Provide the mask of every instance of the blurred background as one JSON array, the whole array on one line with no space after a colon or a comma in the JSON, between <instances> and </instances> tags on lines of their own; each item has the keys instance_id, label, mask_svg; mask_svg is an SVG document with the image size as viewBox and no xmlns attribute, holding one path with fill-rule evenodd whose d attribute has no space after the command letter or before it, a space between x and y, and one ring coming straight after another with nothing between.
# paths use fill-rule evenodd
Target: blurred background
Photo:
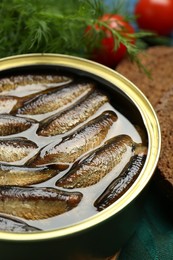
<instances>
[{"instance_id":1,"label":"blurred background","mask_svg":"<svg viewBox=\"0 0 173 260\"><path fill-rule=\"evenodd\" d=\"M172 40L170 35L154 35L149 34L151 28L142 28L137 25L137 17L141 17L144 11L148 10L151 5L152 0L103 0L70 0L66 1L62 0L41 0L27 0L1 0L0 3L0 58L17 54L41 52L59 53L79 56L97 61L111 67L115 67L124 55L120 57L115 57L115 63L110 64L104 61L106 54L115 54L115 50L122 44L121 53L125 45L125 52L134 59L140 50L152 45L172 45ZM152 21L157 20L157 27L162 26L164 21L171 15L164 15L163 3L161 5L159 13L159 18ZM170 2L169 7L172 18L173 8L173 0L168 0L165 2ZM138 2L141 2L141 7L136 17L135 7ZM110 15L105 19L105 14ZM114 25L110 20L114 19ZM154 6L150 11L154 11ZM169 19L171 24L173 19ZM106 49L104 57L102 55ZM122 16L117 18L115 15ZM129 28L132 25L134 29Z\"/></svg>"}]
</instances>

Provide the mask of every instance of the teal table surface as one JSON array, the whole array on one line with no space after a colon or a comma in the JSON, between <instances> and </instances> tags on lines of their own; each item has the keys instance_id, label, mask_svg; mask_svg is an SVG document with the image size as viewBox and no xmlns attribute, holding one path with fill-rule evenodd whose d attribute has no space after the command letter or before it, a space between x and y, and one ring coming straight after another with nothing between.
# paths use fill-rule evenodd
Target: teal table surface
<instances>
[{"instance_id":1,"label":"teal table surface","mask_svg":"<svg viewBox=\"0 0 173 260\"><path fill-rule=\"evenodd\" d=\"M144 211L138 227L134 235L130 239L121 251L118 260L173 260L173 204L167 201L155 186L156 185L152 182L149 188L146 201L144 207Z\"/></svg>"}]
</instances>

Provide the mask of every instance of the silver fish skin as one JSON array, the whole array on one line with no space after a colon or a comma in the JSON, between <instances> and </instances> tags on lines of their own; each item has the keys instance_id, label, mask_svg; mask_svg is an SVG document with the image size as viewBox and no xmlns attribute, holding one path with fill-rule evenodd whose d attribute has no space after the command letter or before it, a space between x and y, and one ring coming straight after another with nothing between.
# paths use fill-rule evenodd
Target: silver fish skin
<instances>
[{"instance_id":1,"label":"silver fish skin","mask_svg":"<svg viewBox=\"0 0 173 260\"><path fill-rule=\"evenodd\" d=\"M10 115L8 114L0 114L0 136L6 136L15 134L20 133L28 129L33 125L37 123L37 121L36 120L22 117Z\"/></svg>"},{"instance_id":2,"label":"silver fish skin","mask_svg":"<svg viewBox=\"0 0 173 260\"><path fill-rule=\"evenodd\" d=\"M93 86L93 84L89 83L77 83L73 84L70 84L63 87L54 88L31 95L31 98L26 99L26 97L24 97L24 102L22 102L22 97L19 103L13 108L12 112L13 114L32 115L44 114L50 112L51 112L60 108L63 109L66 105L70 105L76 99L77 99L92 90Z\"/></svg>"},{"instance_id":3,"label":"silver fish skin","mask_svg":"<svg viewBox=\"0 0 173 260\"><path fill-rule=\"evenodd\" d=\"M21 165L17 166L13 165L5 164L0 163L0 186L7 185L16 185L23 186L37 184L48 180L58 174L58 170L50 167L45 166L41 167L29 167Z\"/></svg>"},{"instance_id":4,"label":"silver fish skin","mask_svg":"<svg viewBox=\"0 0 173 260\"><path fill-rule=\"evenodd\" d=\"M12 109L17 103L19 100L19 98L15 96L0 96L0 113L9 113Z\"/></svg>"},{"instance_id":5,"label":"silver fish skin","mask_svg":"<svg viewBox=\"0 0 173 260\"><path fill-rule=\"evenodd\" d=\"M0 81L0 92L8 91L17 89L19 87L28 85L39 84L46 85L46 86L53 83L60 84L65 84L70 83L73 79L72 77L63 75L35 75L30 74L28 75L21 75L11 76L7 78L1 78Z\"/></svg>"},{"instance_id":6,"label":"silver fish skin","mask_svg":"<svg viewBox=\"0 0 173 260\"><path fill-rule=\"evenodd\" d=\"M0 139L0 161L3 162L14 162L18 161L35 152L38 147L35 143L25 138L8 138L4 139Z\"/></svg>"},{"instance_id":7,"label":"silver fish skin","mask_svg":"<svg viewBox=\"0 0 173 260\"><path fill-rule=\"evenodd\" d=\"M117 119L116 113L112 111L105 111L100 115L79 128L73 133L63 138L61 142L57 144L56 142L47 147L43 148L36 157L31 164L36 166L41 165L56 163L72 163L78 158L85 153L93 149L101 144L101 143L106 137L109 130L113 124Z\"/></svg>"},{"instance_id":8,"label":"silver fish skin","mask_svg":"<svg viewBox=\"0 0 173 260\"><path fill-rule=\"evenodd\" d=\"M31 187L9 186L0 186L0 213L7 214L25 219L32 220L46 219L50 217L56 216L64 213L76 207L79 203L83 197L82 193L78 192L71 192L59 190L55 188L51 188L47 187L45 188Z\"/></svg>"},{"instance_id":9,"label":"silver fish skin","mask_svg":"<svg viewBox=\"0 0 173 260\"><path fill-rule=\"evenodd\" d=\"M0 231L17 232L15 233L36 232L41 231L41 230L35 227L31 226L26 223L25 222L13 217L8 217L1 215L0 216Z\"/></svg>"},{"instance_id":10,"label":"silver fish skin","mask_svg":"<svg viewBox=\"0 0 173 260\"><path fill-rule=\"evenodd\" d=\"M93 205L97 208L98 212L103 210L112 204L120 198L132 185L135 181L139 175L144 165L146 158L147 152L147 148L143 146L142 145L138 154L135 150L135 153L127 164L123 169L119 176L114 180L111 183L96 200Z\"/></svg>"},{"instance_id":11,"label":"silver fish skin","mask_svg":"<svg viewBox=\"0 0 173 260\"><path fill-rule=\"evenodd\" d=\"M123 156L129 149L128 155L129 153L129 158L133 155L134 143L130 136L126 135L119 135L115 137L108 140L104 145L100 147L95 151L91 152L87 157L82 160L75 166L66 174L56 182L56 186L61 187L68 189L79 188L84 188L92 185L97 183L117 165L121 162Z\"/></svg>"},{"instance_id":12,"label":"silver fish skin","mask_svg":"<svg viewBox=\"0 0 173 260\"><path fill-rule=\"evenodd\" d=\"M52 136L65 133L80 124L84 122L98 110L101 106L107 102L108 102L108 97L98 91L95 91L91 93L86 97L80 101L75 105L65 111L61 113L58 113L40 122L40 126L37 131L37 134L43 136Z\"/></svg>"}]
</instances>

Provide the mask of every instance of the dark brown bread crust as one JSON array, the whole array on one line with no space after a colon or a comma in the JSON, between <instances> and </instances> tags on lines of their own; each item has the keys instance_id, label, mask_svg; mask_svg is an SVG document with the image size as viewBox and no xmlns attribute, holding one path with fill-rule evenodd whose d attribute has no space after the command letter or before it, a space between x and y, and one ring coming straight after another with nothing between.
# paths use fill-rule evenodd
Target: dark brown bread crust
<instances>
[{"instance_id":1,"label":"dark brown bread crust","mask_svg":"<svg viewBox=\"0 0 173 260\"><path fill-rule=\"evenodd\" d=\"M159 187L160 188L165 192L165 195L173 200L173 88L172 88L164 94L160 101L156 107L156 111L158 116L161 128L162 142L162 146L161 153L158 165L158 171L155 176Z\"/></svg>"},{"instance_id":2,"label":"dark brown bread crust","mask_svg":"<svg viewBox=\"0 0 173 260\"><path fill-rule=\"evenodd\" d=\"M133 63L126 59L122 63L117 66L117 71L123 75L135 84L146 96L149 100L153 106L157 114L160 123L162 138L162 144L161 153L156 172L154 178L157 187L168 197L173 201L173 69L173 47L158 46L156 47L152 47L140 54L140 58L143 65L149 70L151 74L151 78L148 77L143 71L139 69L137 65Z\"/></svg>"}]
</instances>

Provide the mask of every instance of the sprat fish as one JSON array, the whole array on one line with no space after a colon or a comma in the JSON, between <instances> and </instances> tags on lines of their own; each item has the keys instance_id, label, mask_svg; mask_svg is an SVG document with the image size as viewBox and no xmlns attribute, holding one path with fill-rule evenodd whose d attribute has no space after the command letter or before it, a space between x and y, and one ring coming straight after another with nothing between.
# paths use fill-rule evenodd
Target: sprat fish
<instances>
[{"instance_id":1,"label":"sprat fish","mask_svg":"<svg viewBox=\"0 0 173 260\"><path fill-rule=\"evenodd\" d=\"M90 153L90 155L83 159L66 174L56 182L57 186L69 189L76 188L83 188L97 183L117 165L120 163L125 153L128 153L129 159L133 155L134 143L131 137L127 135L119 135L106 141L104 145L96 150Z\"/></svg>"},{"instance_id":2,"label":"sprat fish","mask_svg":"<svg viewBox=\"0 0 173 260\"><path fill-rule=\"evenodd\" d=\"M0 114L0 136L6 136L19 133L24 131L28 129L33 125L37 123L37 121L36 120L22 117L10 115L8 114Z\"/></svg>"},{"instance_id":3,"label":"sprat fish","mask_svg":"<svg viewBox=\"0 0 173 260\"><path fill-rule=\"evenodd\" d=\"M141 145L140 150L136 149L135 153L131 158L118 177L114 180L111 183L105 190L96 200L94 203L94 205L97 209L99 211L103 210L116 201L126 192L135 181L139 175L144 165L146 159L147 149L146 147L142 146Z\"/></svg>"},{"instance_id":4,"label":"sprat fish","mask_svg":"<svg viewBox=\"0 0 173 260\"><path fill-rule=\"evenodd\" d=\"M40 75L34 75L29 74L31 75L23 75L13 76L6 78L1 78L0 81L0 92L8 91L17 89L18 87L25 86L27 85L27 89L28 88L33 85L37 84L41 84L46 86L46 87L48 86L56 83L58 85L70 83L73 79L72 77L63 75ZM29 84L30 86L28 86Z\"/></svg>"},{"instance_id":5,"label":"sprat fish","mask_svg":"<svg viewBox=\"0 0 173 260\"><path fill-rule=\"evenodd\" d=\"M14 165L1 163L0 166L0 186L7 185L17 185L22 186L31 185L43 182L50 179L51 178L58 174L58 170L54 169L50 167L45 166L41 167L29 167L21 165Z\"/></svg>"},{"instance_id":6,"label":"sprat fish","mask_svg":"<svg viewBox=\"0 0 173 260\"><path fill-rule=\"evenodd\" d=\"M31 187L9 186L2 186L0 189L0 212L3 213L22 218L30 220L46 219L47 218L59 215L68 211L76 207L79 203L83 197L82 193L78 192L70 192L59 190L55 188L47 188Z\"/></svg>"},{"instance_id":7,"label":"sprat fish","mask_svg":"<svg viewBox=\"0 0 173 260\"><path fill-rule=\"evenodd\" d=\"M101 143L106 137L109 130L113 124L117 119L116 113L112 111L106 111L94 119L85 124L79 128L73 133L63 138L61 142L57 144L56 142L42 149L39 153L34 159L31 165L36 165L36 166L40 165L56 163L72 163L78 158L85 153L101 144Z\"/></svg>"},{"instance_id":8,"label":"sprat fish","mask_svg":"<svg viewBox=\"0 0 173 260\"><path fill-rule=\"evenodd\" d=\"M25 138L10 138L6 139L0 139L0 161L3 162L14 162L18 161L35 152L38 147L37 144Z\"/></svg>"},{"instance_id":9,"label":"sprat fish","mask_svg":"<svg viewBox=\"0 0 173 260\"><path fill-rule=\"evenodd\" d=\"M41 93L32 94L30 99L29 97L27 100L25 96L24 98L24 102L22 102L22 97L20 100L10 113L16 114L29 115L35 115L48 113L60 108L62 108L68 104L72 103L73 101L83 95L88 93L93 87L94 86L90 83L77 83L75 84L70 84L66 86L59 88L55 88L40 92Z\"/></svg>"},{"instance_id":10,"label":"sprat fish","mask_svg":"<svg viewBox=\"0 0 173 260\"><path fill-rule=\"evenodd\" d=\"M52 116L44 120L40 123L40 126L37 131L37 134L43 136L52 136L64 133L72 129L79 124L84 122L98 110L101 106L107 102L108 102L108 97L100 92L99 91L95 91L90 94L83 100L82 100L75 105L63 112Z\"/></svg>"}]
</instances>

